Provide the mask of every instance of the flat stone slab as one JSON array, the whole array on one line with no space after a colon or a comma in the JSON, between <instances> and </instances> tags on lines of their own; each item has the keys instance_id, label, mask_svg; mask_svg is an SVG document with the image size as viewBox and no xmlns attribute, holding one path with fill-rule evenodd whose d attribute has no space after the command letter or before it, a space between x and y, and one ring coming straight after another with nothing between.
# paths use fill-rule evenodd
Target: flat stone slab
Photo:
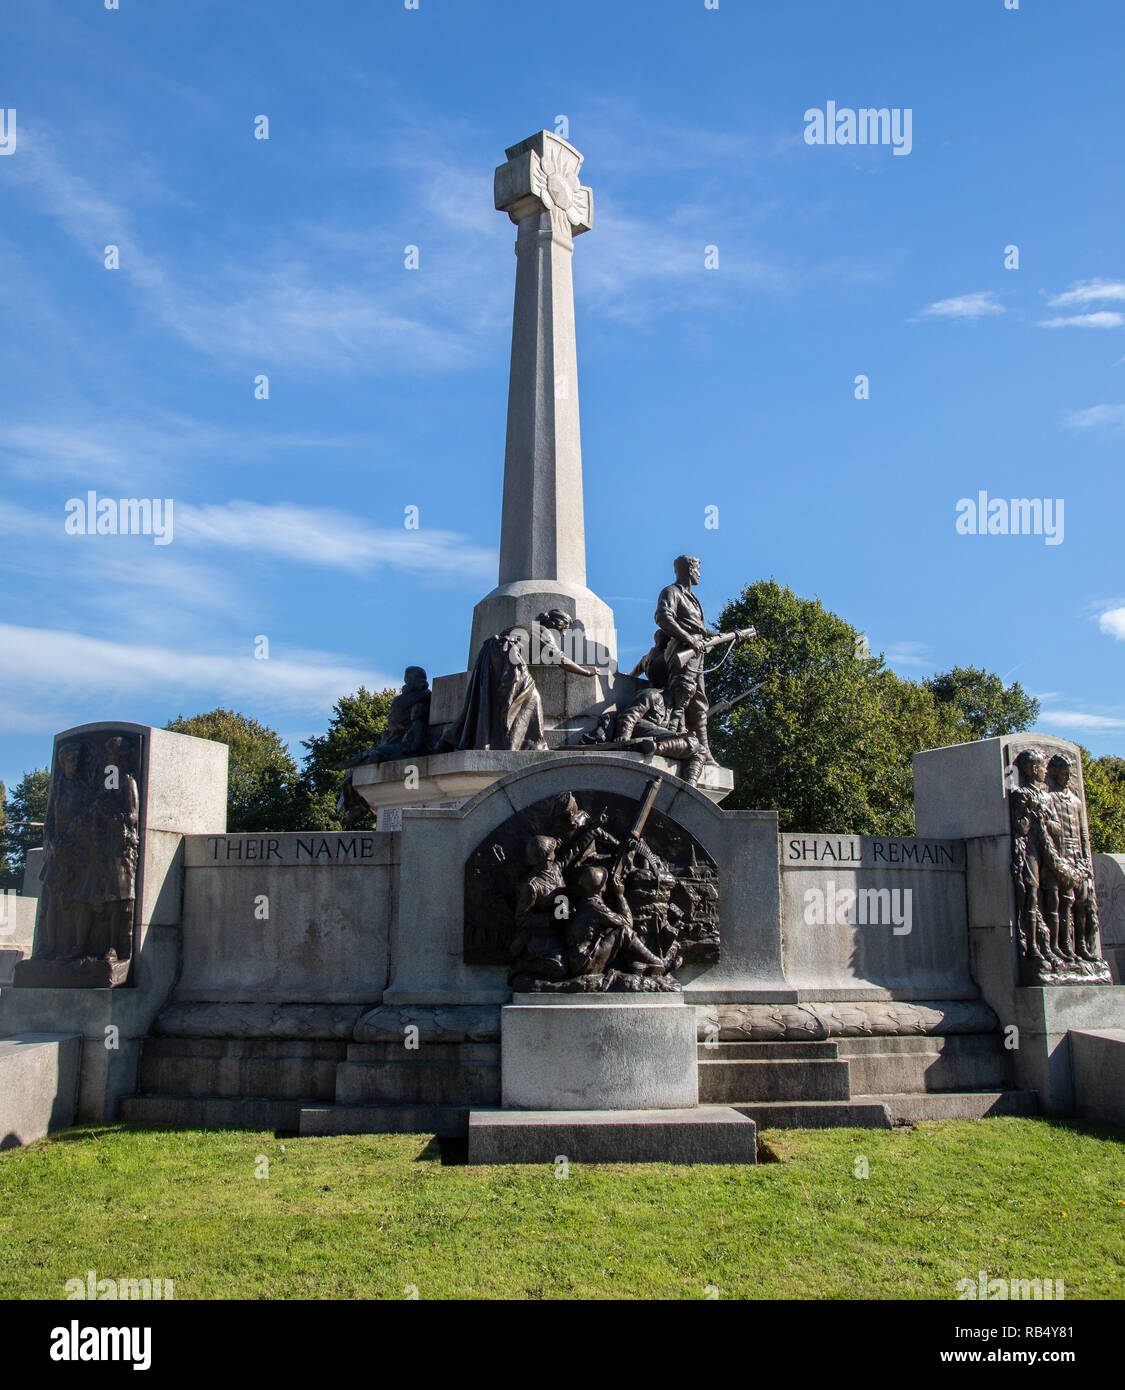
<instances>
[{"instance_id":1,"label":"flat stone slab","mask_svg":"<svg viewBox=\"0 0 1125 1390\"><path fill-rule=\"evenodd\" d=\"M468 1119L468 1163L476 1164L542 1163L554 1165L563 1157L569 1162L594 1163L755 1164L757 1125L731 1107L702 1107L686 1109L593 1111L535 1111L473 1110Z\"/></svg>"},{"instance_id":2,"label":"flat stone slab","mask_svg":"<svg viewBox=\"0 0 1125 1390\"><path fill-rule=\"evenodd\" d=\"M1078 1113L1084 1117L1125 1127L1125 1028L1095 1030L1074 1030L1069 1035Z\"/></svg>"},{"instance_id":3,"label":"flat stone slab","mask_svg":"<svg viewBox=\"0 0 1125 1390\"><path fill-rule=\"evenodd\" d=\"M73 1123L76 1111L82 1038L76 1034L25 1033L0 1039L0 1150L28 1144Z\"/></svg>"}]
</instances>

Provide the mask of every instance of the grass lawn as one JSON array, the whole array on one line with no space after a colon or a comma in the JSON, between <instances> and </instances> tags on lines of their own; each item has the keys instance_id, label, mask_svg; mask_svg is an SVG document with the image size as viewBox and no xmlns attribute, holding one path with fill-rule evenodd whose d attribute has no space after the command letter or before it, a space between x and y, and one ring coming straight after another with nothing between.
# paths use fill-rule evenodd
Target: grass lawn
<instances>
[{"instance_id":1,"label":"grass lawn","mask_svg":"<svg viewBox=\"0 0 1125 1390\"><path fill-rule=\"evenodd\" d=\"M962 1277L1062 1278L1068 1300L1125 1297L1125 1153L1121 1132L1078 1123L1014 1119L926 1123L908 1131L769 1131L762 1142L779 1160L752 1167L574 1164L562 1179L551 1166L469 1167L442 1163L437 1145L422 1135L277 1139L270 1133L161 1131L125 1126L73 1130L0 1156L0 1298L61 1298L70 1278L172 1278L177 1299L403 1298L410 1285L426 1298L705 1298L801 1298L953 1298ZM856 1178L857 1158L866 1158L870 1176Z\"/></svg>"}]
</instances>

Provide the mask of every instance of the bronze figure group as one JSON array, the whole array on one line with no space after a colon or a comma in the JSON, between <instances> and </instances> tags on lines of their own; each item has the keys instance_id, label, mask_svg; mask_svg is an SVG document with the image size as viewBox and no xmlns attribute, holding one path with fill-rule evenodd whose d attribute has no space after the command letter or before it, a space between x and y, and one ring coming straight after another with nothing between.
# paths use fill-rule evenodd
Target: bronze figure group
<instances>
[{"instance_id":1,"label":"bronze figure group","mask_svg":"<svg viewBox=\"0 0 1125 1390\"><path fill-rule=\"evenodd\" d=\"M1012 862L1022 979L1025 984L1110 983L1110 972L1101 955L1091 847L1084 803L1071 787L1072 759L1060 751L1049 758L1041 748L1024 748L1014 760L1020 783L1011 790Z\"/></svg>"},{"instance_id":2,"label":"bronze figure group","mask_svg":"<svg viewBox=\"0 0 1125 1390\"><path fill-rule=\"evenodd\" d=\"M679 990L674 971L690 962L712 962L718 958L718 873L709 855L678 825L653 810L661 781L652 778L638 806L622 796L589 792L563 793L512 817L475 850L465 865L466 924L465 959L470 964L504 963L514 990L536 992L606 992Z\"/></svg>"},{"instance_id":3,"label":"bronze figure group","mask_svg":"<svg viewBox=\"0 0 1125 1390\"><path fill-rule=\"evenodd\" d=\"M91 962L107 967L104 983L120 983L132 954L140 833L137 740L133 736L93 734L61 743L56 754L44 827L44 851L35 943L31 958L17 967L17 982L50 984L87 983Z\"/></svg>"}]
</instances>

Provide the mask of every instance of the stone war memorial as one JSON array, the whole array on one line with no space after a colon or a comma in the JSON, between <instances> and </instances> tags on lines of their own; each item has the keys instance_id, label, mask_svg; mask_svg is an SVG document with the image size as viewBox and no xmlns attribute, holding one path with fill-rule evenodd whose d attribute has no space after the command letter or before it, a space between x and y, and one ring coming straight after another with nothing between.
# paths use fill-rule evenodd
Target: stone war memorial
<instances>
[{"instance_id":1,"label":"stone war memorial","mask_svg":"<svg viewBox=\"0 0 1125 1390\"><path fill-rule=\"evenodd\" d=\"M515 226L515 290L497 583L465 617L466 669L430 678L428 653L413 652L381 743L351 761L340 796L341 831L227 833L227 747L131 721L131 709L56 735L43 849L30 854L0 961L0 1145L21 1145L74 1122L275 1130L307 1136L405 1132L466 1139L470 1164L572 1161L755 1163L759 1127L891 1126L915 1120L1041 1114L1125 1123L1125 856L1091 854L1079 748L1047 734L1008 735L915 754L916 838L839 834L831 824L780 834L775 809L723 810L734 777L712 757L710 733L731 708L709 703L706 672L731 646L763 640L751 629L717 632L706 621L707 575L692 554L666 555L666 586L653 596L654 644L630 672L618 669L615 614L588 584L572 267L577 238L595 230L594 199L574 146L544 130L512 146L495 175L495 205Z\"/></svg>"}]
</instances>

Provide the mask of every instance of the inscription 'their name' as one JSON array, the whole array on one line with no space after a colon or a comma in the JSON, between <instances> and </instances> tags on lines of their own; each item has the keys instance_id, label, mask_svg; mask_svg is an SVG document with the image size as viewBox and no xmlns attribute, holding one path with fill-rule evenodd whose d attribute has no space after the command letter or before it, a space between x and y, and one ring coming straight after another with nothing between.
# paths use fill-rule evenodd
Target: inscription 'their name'
<instances>
[{"instance_id":1,"label":"inscription 'their name'","mask_svg":"<svg viewBox=\"0 0 1125 1390\"><path fill-rule=\"evenodd\" d=\"M375 858L375 837L371 835L334 835L287 836L284 845L280 837L208 837L211 863L264 862L268 863L361 862Z\"/></svg>"}]
</instances>

